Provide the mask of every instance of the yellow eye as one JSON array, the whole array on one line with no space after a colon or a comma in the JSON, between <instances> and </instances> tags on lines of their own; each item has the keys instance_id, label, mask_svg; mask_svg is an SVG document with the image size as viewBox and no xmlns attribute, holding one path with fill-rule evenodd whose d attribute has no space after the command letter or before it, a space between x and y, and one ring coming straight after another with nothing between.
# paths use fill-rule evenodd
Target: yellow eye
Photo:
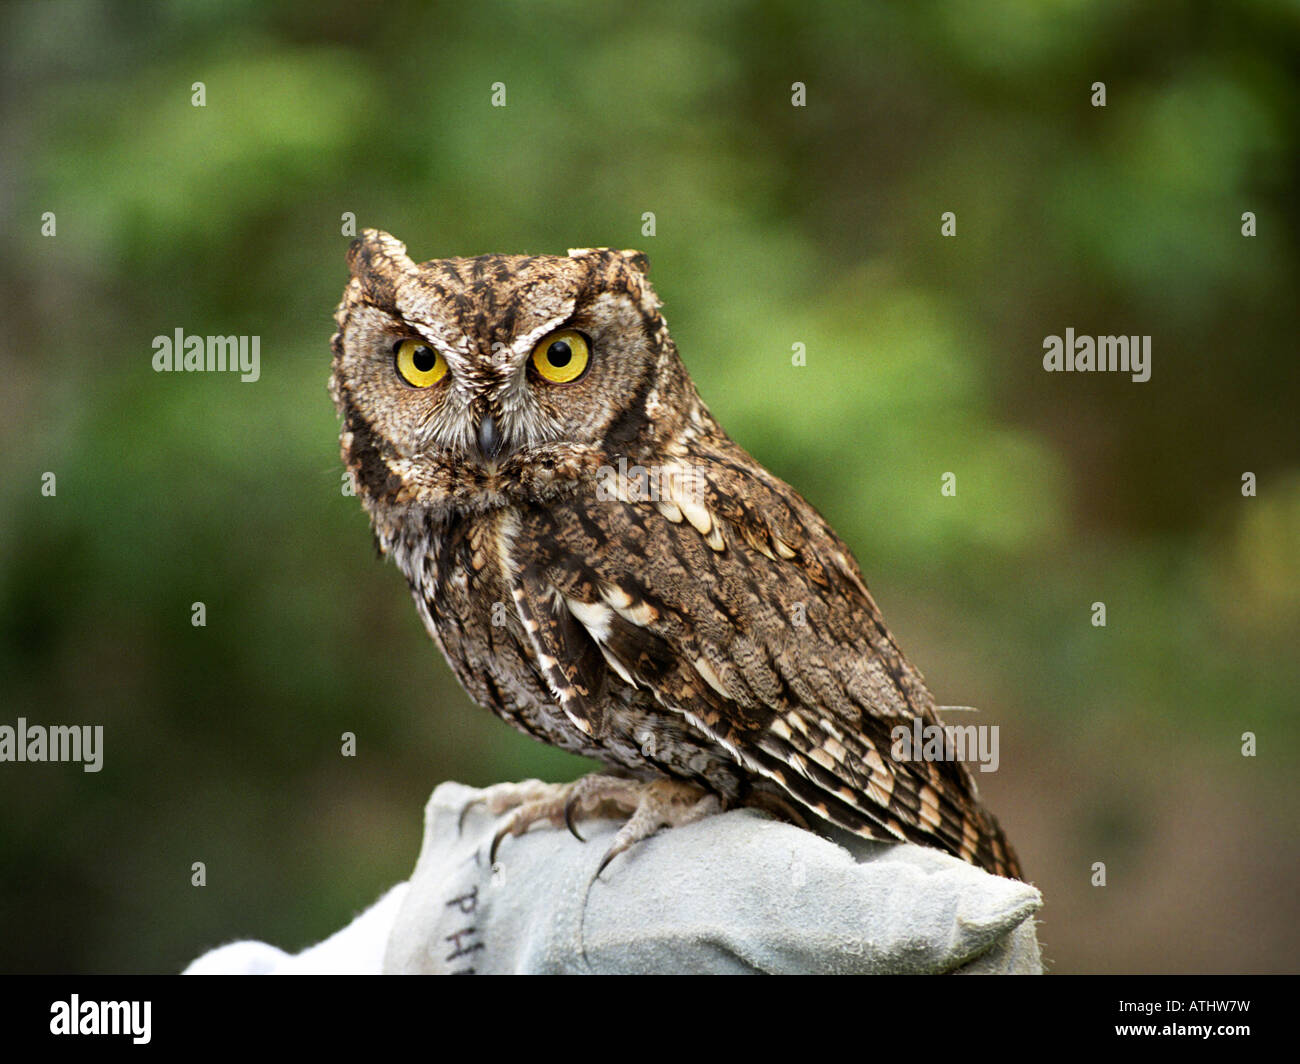
<instances>
[{"instance_id":1,"label":"yellow eye","mask_svg":"<svg viewBox=\"0 0 1300 1064\"><path fill-rule=\"evenodd\" d=\"M562 330L545 337L535 348L532 355L533 365L542 378L553 383L569 383L578 379L586 370L590 355L589 344L585 336L573 330Z\"/></svg>"},{"instance_id":2,"label":"yellow eye","mask_svg":"<svg viewBox=\"0 0 1300 1064\"><path fill-rule=\"evenodd\" d=\"M436 383L446 375L448 367L443 355L437 350L420 340L408 339L397 342L394 348L396 369L405 381L418 388L426 388Z\"/></svg>"}]
</instances>

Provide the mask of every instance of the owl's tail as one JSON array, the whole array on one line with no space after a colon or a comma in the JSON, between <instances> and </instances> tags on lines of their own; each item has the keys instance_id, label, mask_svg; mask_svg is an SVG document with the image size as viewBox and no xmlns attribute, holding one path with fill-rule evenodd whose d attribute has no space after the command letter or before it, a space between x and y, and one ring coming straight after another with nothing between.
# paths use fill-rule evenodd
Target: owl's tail
<instances>
[{"instance_id":1,"label":"owl's tail","mask_svg":"<svg viewBox=\"0 0 1300 1064\"><path fill-rule=\"evenodd\" d=\"M981 806L975 804L970 810L975 840L973 850L970 854L960 852L955 855L995 875L1024 881L1024 875L1017 855L1011 846L996 818Z\"/></svg>"}]
</instances>

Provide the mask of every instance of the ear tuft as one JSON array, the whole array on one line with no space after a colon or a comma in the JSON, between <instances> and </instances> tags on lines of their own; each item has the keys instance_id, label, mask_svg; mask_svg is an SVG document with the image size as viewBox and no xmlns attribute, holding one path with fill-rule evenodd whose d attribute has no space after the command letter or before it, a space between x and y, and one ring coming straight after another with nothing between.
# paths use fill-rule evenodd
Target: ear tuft
<instances>
[{"instance_id":1,"label":"ear tuft","mask_svg":"<svg viewBox=\"0 0 1300 1064\"><path fill-rule=\"evenodd\" d=\"M414 265L406 254L406 245L382 230L367 228L362 231L361 235L352 241L347 251L347 261L352 274L359 277L372 272L390 272L395 268L402 272L412 269Z\"/></svg>"},{"instance_id":2,"label":"ear tuft","mask_svg":"<svg viewBox=\"0 0 1300 1064\"><path fill-rule=\"evenodd\" d=\"M643 252L632 250L617 250L607 247L598 247L594 248L574 248L568 249L568 256L572 258L578 258L590 256L601 256L607 260L614 259L621 259L625 264L643 275L647 275L649 268L648 258Z\"/></svg>"},{"instance_id":3,"label":"ear tuft","mask_svg":"<svg viewBox=\"0 0 1300 1064\"><path fill-rule=\"evenodd\" d=\"M405 245L387 233L377 229L366 229L348 246L347 261L352 275L358 282L369 301L390 309L396 305L398 290L408 276L416 272L416 266L407 255Z\"/></svg>"}]
</instances>

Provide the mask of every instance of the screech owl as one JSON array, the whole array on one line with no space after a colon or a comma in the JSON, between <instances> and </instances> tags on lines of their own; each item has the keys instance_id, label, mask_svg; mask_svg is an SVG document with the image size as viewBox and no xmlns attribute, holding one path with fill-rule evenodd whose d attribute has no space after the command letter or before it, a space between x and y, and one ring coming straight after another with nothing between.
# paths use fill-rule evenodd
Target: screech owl
<instances>
[{"instance_id":1,"label":"screech owl","mask_svg":"<svg viewBox=\"0 0 1300 1064\"><path fill-rule=\"evenodd\" d=\"M727 437L700 399L670 336L641 253L597 248L556 256L491 255L414 263L398 239L367 229L347 252L351 276L337 311L330 391L342 420L341 449L381 549L405 574L422 620L471 698L531 737L608 764L622 776L591 776L567 786L507 785L500 811L516 807L497 841L543 818L557 824L612 803L632 814L605 860L655 830L737 804L765 805L869 837L932 845L999 875L1020 877L1018 862L995 819L980 806L969 770L955 760L894 760L891 733L900 725L937 724L934 699L887 629L849 550L811 506Z\"/></svg>"}]
</instances>

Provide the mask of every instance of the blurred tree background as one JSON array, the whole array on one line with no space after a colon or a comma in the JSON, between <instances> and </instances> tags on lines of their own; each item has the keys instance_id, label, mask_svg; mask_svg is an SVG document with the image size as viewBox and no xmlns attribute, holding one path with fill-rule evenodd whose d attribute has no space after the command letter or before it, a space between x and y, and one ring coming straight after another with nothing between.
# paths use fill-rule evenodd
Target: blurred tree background
<instances>
[{"instance_id":1,"label":"blurred tree background","mask_svg":"<svg viewBox=\"0 0 1300 1064\"><path fill-rule=\"evenodd\" d=\"M718 3L694 6L507 2L363 5L337 0L167 4L59 0L0 8L4 317L0 505L0 722L103 724L104 768L0 763L0 968L12 971L167 971L238 935L297 949L334 931L413 867L426 795L437 782L574 777L590 766L530 742L470 704L421 627L397 570L376 561L360 504L344 495L328 378L331 314L345 283L343 213L398 235L416 259L604 245L644 249L680 349L706 400L732 435L821 510L855 550L889 622L943 703L977 705L1002 730L1001 768L980 783L1047 901L1039 934L1056 971L1294 969L1300 950L1300 727L1300 371L1297 362L1300 17L1293 2ZM1152 377L1044 373L1043 337L1076 332L1152 335ZM186 333L261 336L261 378L152 372L153 336ZM340 757L342 732L357 733L358 757ZM207 887L190 886L192 862L206 862ZM942 212L956 213L956 236L940 236ZM1106 602L1108 626L1091 625L1093 602ZM1258 236L1242 236L1242 212L1256 213ZM1242 497L1245 471L1258 475L1258 497ZM206 603L207 627L190 625L194 601ZM1241 756L1246 731L1258 735L1258 757Z\"/></svg>"}]
</instances>

